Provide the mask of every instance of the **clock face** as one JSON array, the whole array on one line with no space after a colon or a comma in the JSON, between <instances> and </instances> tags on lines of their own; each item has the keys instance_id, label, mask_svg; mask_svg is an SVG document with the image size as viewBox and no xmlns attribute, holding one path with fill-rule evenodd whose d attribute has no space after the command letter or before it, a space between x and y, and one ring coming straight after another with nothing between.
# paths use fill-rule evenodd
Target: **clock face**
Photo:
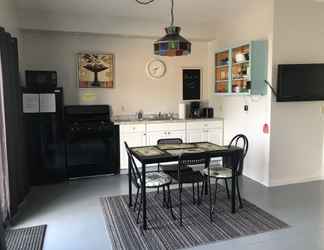
<instances>
[{"instance_id":1,"label":"clock face","mask_svg":"<svg viewBox=\"0 0 324 250\"><path fill-rule=\"evenodd\" d=\"M156 59L154 59L148 63L146 68L148 75L154 79L159 79L163 77L165 75L166 71L166 66L164 62L160 60Z\"/></svg>"}]
</instances>

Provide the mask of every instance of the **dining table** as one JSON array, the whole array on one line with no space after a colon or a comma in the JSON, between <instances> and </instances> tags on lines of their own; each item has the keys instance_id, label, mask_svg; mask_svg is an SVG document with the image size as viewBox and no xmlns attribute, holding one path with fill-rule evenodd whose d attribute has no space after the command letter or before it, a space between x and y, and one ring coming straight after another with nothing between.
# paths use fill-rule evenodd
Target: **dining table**
<instances>
[{"instance_id":1,"label":"dining table","mask_svg":"<svg viewBox=\"0 0 324 250\"><path fill-rule=\"evenodd\" d=\"M209 142L197 142L195 143L169 144L147 146L135 147L131 147L130 150L132 154L141 164L142 186L142 218L143 220L142 227L145 231L147 228L147 212L146 189L146 171L148 165L169 162L177 162L180 156L184 153L204 152L208 154L210 158L225 158L230 161L232 167L231 196L231 212L236 213L236 185L237 171L240 159L242 155L242 148L234 146L231 147L219 145ZM131 168L130 161L128 165L129 203L129 207L132 207L133 203Z\"/></svg>"}]
</instances>

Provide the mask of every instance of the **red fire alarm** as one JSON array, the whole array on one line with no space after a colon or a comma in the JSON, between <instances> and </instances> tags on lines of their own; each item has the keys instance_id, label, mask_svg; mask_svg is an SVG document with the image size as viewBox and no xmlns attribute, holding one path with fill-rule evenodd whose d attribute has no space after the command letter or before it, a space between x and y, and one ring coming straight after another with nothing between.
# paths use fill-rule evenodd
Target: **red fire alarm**
<instances>
[{"instance_id":1,"label":"red fire alarm","mask_svg":"<svg viewBox=\"0 0 324 250\"><path fill-rule=\"evenodd\" d=\"M269 134L269 126L266 122L263 126L263 133L265 134Z\"/></svg>"}]
</instances>

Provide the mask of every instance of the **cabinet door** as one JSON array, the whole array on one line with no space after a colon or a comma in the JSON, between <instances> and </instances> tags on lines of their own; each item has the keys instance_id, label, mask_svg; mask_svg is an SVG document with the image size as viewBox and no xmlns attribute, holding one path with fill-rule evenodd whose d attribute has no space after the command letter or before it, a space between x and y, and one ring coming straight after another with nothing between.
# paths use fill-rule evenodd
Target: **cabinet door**
<instances>
[{"instance_id":1,"label":"cabinet door","mask_svg":"<svg viewBox=\"0 0 324 250\"><path fill-rule=\"evenodd\" d=\"M192 143L206 141L204 134L204 130L188 130L187 133L187 141L188 143Z\"/></svg>"},{"instance_id":2,"label":"cabinet door","mask_svg":"<svg viewBox=\"0 0 324 250\"><path fill-rule=\"evenodd\" d=\"M220 128L216 129L209 129L207 133L208 134L207 139L207 141L215 144L222 145L223 145L223 130Z\"/></svg>"},{"instance_id":3,"label":"cabinet door","mask_svg":"<svg viewBox=\"0 0 324 250\"><path fill-rule=\"evenodd\" d=\"M123 169L128 169L128 159L126 149L124 143L126 141L129 147L144 146L146 146L146 137L145 133L128 133L126 134L121 134L120 137L120 168Z\"/></svg>"},{"instance_id":4,"label":"cabinet door","mask_svg":"<svg viewBox=\"0 0 324 250\"><path fill-rule=\"evenodd\" d=\"M183 142L186 142L186 134L185 130L181 130L183 131L171 131L167 132L166 138L178 138L182 139Z\"/></svg>"},{"instance_id":5,"label":"cabinet door","mask_svg":"<svg viewBox=\"0 0 324 250\"><path fill-rule=\"evenodd\" d=\"M147 135L147 145L157 145L157 141L160 139L168 138L167 137L167 132L165 131L155 131L153 132L148 132Z\"/></svg>"}]
</instances>

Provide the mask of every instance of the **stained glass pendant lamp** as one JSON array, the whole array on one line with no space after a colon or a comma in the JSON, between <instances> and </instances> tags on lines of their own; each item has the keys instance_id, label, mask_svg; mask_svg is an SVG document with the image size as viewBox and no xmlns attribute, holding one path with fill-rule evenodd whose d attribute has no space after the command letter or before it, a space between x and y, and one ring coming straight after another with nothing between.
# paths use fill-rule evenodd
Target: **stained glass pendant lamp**
<instances>
[{"instance_id":1,"label":"stained glass pendant lamp","mask_svg":"<svg viewBox=\"0 0 324 250\"><path fill-rule=\"evenodd\" d=\"M165 36L158 40L154 42L154 53L155 55L166 56L178 56L189 55L191 52L191 43L180 35L181 28L177 26L174 25L174 0L171 0L171 24L169 27L165 28L166 34ZM138 3L146 5L151 3L156 0L136 0Z\"/></svg>"}]
</instances>

